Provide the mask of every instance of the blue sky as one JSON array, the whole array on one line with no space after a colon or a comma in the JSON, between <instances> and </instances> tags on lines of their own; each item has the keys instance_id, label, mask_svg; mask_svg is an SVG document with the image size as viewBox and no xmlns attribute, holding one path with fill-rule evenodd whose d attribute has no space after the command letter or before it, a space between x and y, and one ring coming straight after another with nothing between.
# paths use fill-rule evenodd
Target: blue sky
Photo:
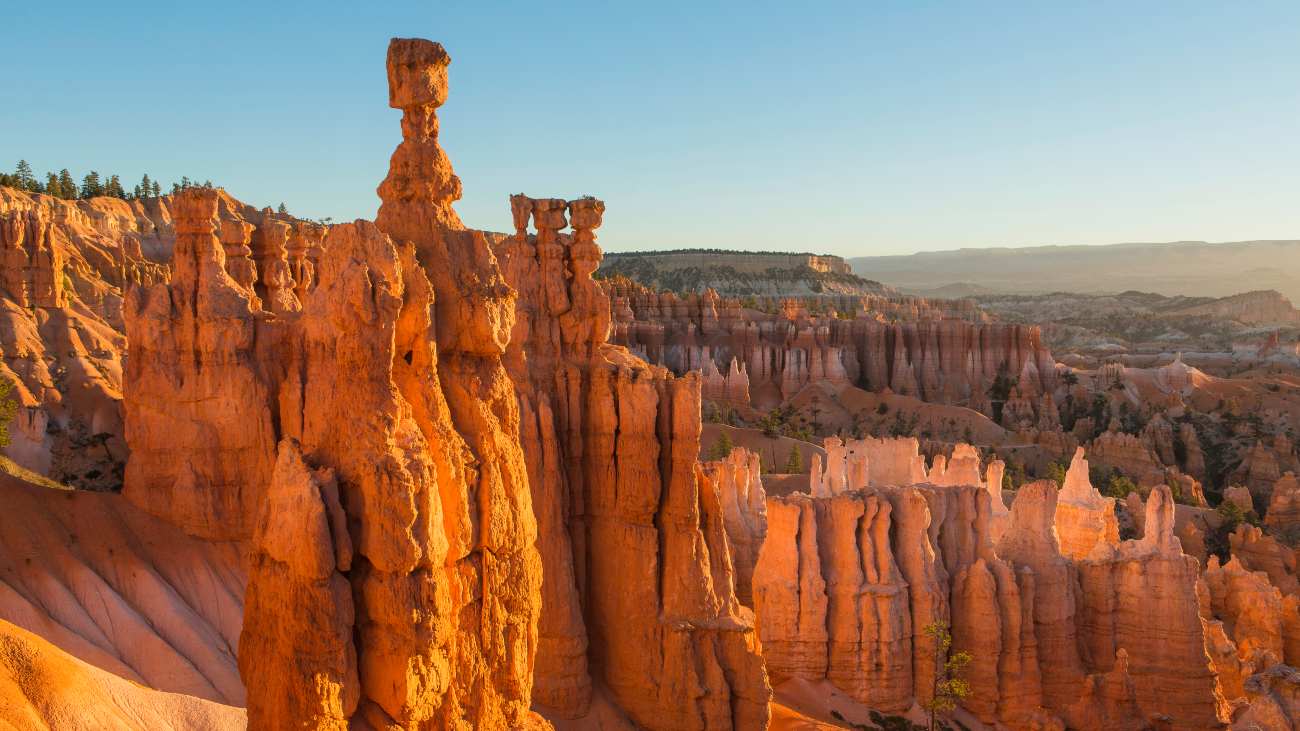
<instances>
[{"instance_id":1,"label":"blue sky","mask_svg":"<svg viewBox=\"0 0 1300 731\"><path fill-rule=\"evenodd\" d=\"M298 216L373 218L389 155L400 137L398 112L387 107L384 56L388 37L419 36L442 41L452 56L450 101L441 109L442 140L467 191L457 210L473 227L509 229L508 194L603 197L609 206L600 240L607 250L707 246L875 255L972 246L1300 237L1300 3L1097 2L685 3L290 2L112 3L7 3L3 34L6 62L0 77L0 167L26 157L36 170L119 172L130 187L144 171L169 183L182 175L212 180L257 206L284 202Z\"/></svg>"}]
</instances>

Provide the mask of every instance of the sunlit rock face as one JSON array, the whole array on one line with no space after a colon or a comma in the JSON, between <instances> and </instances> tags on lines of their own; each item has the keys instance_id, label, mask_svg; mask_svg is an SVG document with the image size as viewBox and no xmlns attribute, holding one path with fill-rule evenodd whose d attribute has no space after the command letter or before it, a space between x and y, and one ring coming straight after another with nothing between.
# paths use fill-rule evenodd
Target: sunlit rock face
<instances>
[{"instance_id":1,"label":"sunlit rock face","mask_svg":"<svg viewBox=\"0 0 1300 731\"><path fill-rule=\"evenodd\" d=\"M1086 459L1079 453L1062 490L1048 480L1022 486L995 539L990 526L996 513L976 455L964 446L929 466L913 462L914 440L886 440L870 449L827 439L827 468L813 483L815 493L768 498L766 536L754 571L753 592L760 637L773 681L791 678L829 682L867 706L899 712L930 696L936 671L933 640L923 629L936 620L950 625L955 649L970 652L973 659L964 674L971 692L961 705L984 722L1015 727L1142 728L1154 718L1167 717L1175 728L1216 728L1229 717L1220 673L1207 650L1220 640L1202 617L1197 560L1183 554L1174 532L1173 500L1167 487L1154 488L1145 506L1145 534L1137 540L1119 541L1112 501L1103 499L1088 482ZM1267 627L1280 626L1282 612L1265 609ZM1250 646L1251 622L1242 621L1238 639ZM1265 629L1263 642L1271 648L1279 642ZM1239 607L1240 598L1222 605Z\"/></svg>"},{"instance_id":2,"label":"sunlit rock face","mask_svg":"<svg viewBox=\"0 0 1300 731\"><path fill-rule=\"evenodd\" d=\"M247 228L220 237L216 190L184 191L175 204L177 237L172 281L132 291L125 312L133 350L127 377L127 433L134 455L127 469L126 498L195 535L216 540L252 540L253 560L240 656L253 728L281 728L287 719L325 729L349 725L505 728L528 722L542 571L514 392L500 359L513 322L514 299L481 235L465 231L449 207L460 191L436 140L436 108L444 98L447 56L436 43L398 39L389 47L391 102L403 111L403 139L383 187L380 226L363 221L331 227L311 268L306 254L292 265L280 231L264 231L254 260ZM274 683L258 682L267 672L283 679Z\"/></svg>"},{"instance_id":3,"label":"sunlit rock face","mask_svg":"<svg viewBox=\"0 0 1300 731\"><path fill-rule=\"evenodd\" d=\"M600 687L638 726L654 729L760 729L767 724L769 689L750 610L737 598L734 556L725 526L756 528L754 494L739 504L737 494L753 488L758 467L749 463L715 466L706 473L699 464L701 380L694 374L679 378L609 343L611 305L605 290L591 278L601 258L594 231L601 225L604 203L592 198L568 200L515 195L510 200L516 231L495 246L506 279L518 293L517 315L505 359L516 388L523 420L523 443L540 530L539 545L545 568L535 694L538 705L556 717L576 718L588 714L594 689ZM762 535L745 532L741 562L751 561Z\"/></svg>"}]
</instances>

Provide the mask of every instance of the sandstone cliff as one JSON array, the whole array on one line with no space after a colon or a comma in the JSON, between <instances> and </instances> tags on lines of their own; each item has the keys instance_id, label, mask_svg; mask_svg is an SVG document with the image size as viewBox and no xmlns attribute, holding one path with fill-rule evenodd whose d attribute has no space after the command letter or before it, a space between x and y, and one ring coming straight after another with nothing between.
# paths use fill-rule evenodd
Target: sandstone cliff
<instances>
[{"instance_id":1,"label":"sandstone cliff","mask_svg":"<svg viewBox=\"0 0 1300 731\"><path fill-rule=\"evenodd\" d=\"M746 729L766 726L770 694L751 614L737 599L732 553L724 525L738 516L728 513L718 486L699 467L700 380L694 373L679 379L608 343L610 302L602 287L590 278L602 257L593 233L600 226L605 204L595 199L535 199L518 194L510 199L517 232L497 246L505 278L519 292L518 313L506 358L524 415L523 444L539 522L539 547L545 565L535 699L555 718L578 718L589 714L593 692L606 691L635 724L650 729Z\"/></svg>"},{"instance_id":2,"label":"sandstone cliff","mask_svg":"<svg viewBox=\"0 0 1300 731\"><path fill-rule=\"evenodd\" d=\"M737 299L722 299L712 292L680 298L620 284L615 292L615 341L678 373L703 368L717 393L731 394L726 400L739 401L743 393L760 408L771 408L811 383L852 384L873 391L887 390L932 402L967 405L993 415L987 392L1000 374L1004 379L1016 379L1023 392L1035 398L1056 388L1056 364L1036 328L1016 325L970 322L975 314L959 309L947 310L916 298L859 297L834 299L835 311L857 314L852 320L813 314L795 300L784 300L779 311L769 313L744 308Z\"/></svg>"},{"instance_id":3,"label":"sandstone cliff","mask_svg":"<svg viewBox=\"0 0 1300 731\"><path fill-rule=\"evenodd\" d=\"M10 426L11 442L3 451L21 466L78 488L108 490L121 488L127 451L123 431L123 375L126 346L123 306L128 288L167 281L174 246L173 195L128 201L106 197L72 201L0 187L0 343L5 358L0 375L15 385L18 414ZM304 260L310 256L321 227L256 209L218 191L219 233L227 250L243 254L262 228L271 223L295 229L289 244L296 244Z\"/></svg>"},{"instance_id":4,"label":"sandstone cliff","mask_svg":"<svg viewBox=\"0 0 1300 731\"><path fill-rule=\"evenodd\" d=\"M624 252L611 255L599 270L602 277L629 276L645 284L680 292L702 292L707 289L731 296L755 295L776 296L795 296L809 294L867 294L887 291L881 284L855 276L845 261L838 256L771 252L746 252L710 250Z\"/></svg>"},{"instance_id":5,"label":"sandstone cliff","mask_svg":"<svg viewBox=\"0 0 1300 731\"><path fill-rule=\"evenodd\" d=\"M460 188L436 142L436 108L445 99L447 54L428 41L394 40L389 53L390 104L403 111L403 138L381 191L379 226L362 222L331 227L312 282L299 283L275 254L263 298L256 290L256 263L237 246L231 259L218 235L215 191L184 191L175 205L177 238L172 283L133 290L126 306L132 353L127 378L127 438L132 447L125 496L193 534L212 539L252 539L255 550L240 658L249 692L250 725L272 729L291 716L325 728L348 724L499 728L528 723L541 568L513 391L500 362L513 315L513 293L501 279L483 239L461 227L450 207ZM275 529L271 504L282 507L300 534ZM285 629L308 615L329 632ZM280 673L281 684L256 682L260 673Z\"/></svg>"},{"instance_id":6,"label":"sandstone cliff","mask_svg":"<svg viewBox=\"0 0 1300 731\"><path fill-rule=\"evenodd\" d=\"M1212 642L1201 617L1197 561L1183 554L1174 535L1173 502L1167 487L1154 489L1146 506L1144 538L1119 541L1112 502L1103 500L1087 482L1087 464L1079 454L1059 503L1056 485L1042 481L1021 488L997 540L989 529L995 510L974 455L962 449L926 468L911 461L916 442L904 439L894 448L846 449L827 440L827 456L843 466L828 467L814 494L769 498L767 534L754 574L753 590L760 636L773 680L827 681L865 705L898 712L929 696L934 676L934 649L922 628L938 619L951 625L955 649L970 651L975 660L964 675L972 690L962 705L983 722L1025 728L1063 722L1071 728L1140 728L1160 717L1180 729L1217 729L1228 717L1228 704L1206 646ZM1235 637L1249 644L1246 624Z\"/></svg>"}]
</instances>

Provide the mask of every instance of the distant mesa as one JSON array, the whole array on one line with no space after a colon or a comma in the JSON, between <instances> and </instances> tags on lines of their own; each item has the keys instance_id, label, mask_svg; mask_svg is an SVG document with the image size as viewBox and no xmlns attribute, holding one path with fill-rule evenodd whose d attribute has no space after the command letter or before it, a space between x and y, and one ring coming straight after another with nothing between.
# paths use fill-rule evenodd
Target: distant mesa
<instances>
[{"instance_id":1,"label":"distant mesa","mask_svg":"<svg viewBox=\"0 0 1300 731\"><path fill-rule=\"evenodd\" d=\"M854 274L848 262L838 256L801 253L738 251L718 249L684 249L680 250L608 253L597 275L601 278L627 277L645 285L668 291L702 293L710 289L723 296L764 296L853 295L883 294L891 290L877 282L864 279Z\"/></svg>"},{"instance_id":2,"label":"distant mesa","mask_svg":"<svg viewBox=\"0 0 1300 731\"><path fill-rule=\"evenodd\" d=\"M1113 293L1132 290L1170 295L1222 297L1260 289L1275 289L1293 301L1300 301L1300 240L1261 240L1223 243L1192 242L1152 243L1131 243L1097 246L1059 246L968 248L900 256L866 256L847 259L855 273L921 296L937 296L932 290L959 282L1003 292L1038 293L1056 292Z\"/></svg>"}]
</instances>

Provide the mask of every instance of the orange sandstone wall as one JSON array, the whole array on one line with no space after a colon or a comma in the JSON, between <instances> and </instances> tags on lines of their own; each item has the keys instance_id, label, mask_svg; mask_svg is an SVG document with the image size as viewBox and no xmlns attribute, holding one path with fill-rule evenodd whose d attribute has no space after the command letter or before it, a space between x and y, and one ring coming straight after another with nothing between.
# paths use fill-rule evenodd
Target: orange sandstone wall
<instances>
[{"instance_id":1,"label":"orange sandstone wall","mask_svg":"<svg viewBox=\"0 0 1300 731\"><path fill-rule=\"evenodd\" d=\"M506 277L519 294L518 316L506 358L522 408L524 445L538 518L545 573L535 699L557 717L579 718L589 711L594 688L603 688L637 725L650 729L759 729L766 726L770 693L750 611L737 600L732 556L719 489L699 467L700 381L695 375L678 378L608 343L611 304L602 288L590 278L602 257L594 239L605 205L597 200L533 199L520 195L510 199L517 231L496 248ZM538 233L527 233L530 220ZM572 233L560 233L571 222Z\"/></svg>"}]
</instances>

